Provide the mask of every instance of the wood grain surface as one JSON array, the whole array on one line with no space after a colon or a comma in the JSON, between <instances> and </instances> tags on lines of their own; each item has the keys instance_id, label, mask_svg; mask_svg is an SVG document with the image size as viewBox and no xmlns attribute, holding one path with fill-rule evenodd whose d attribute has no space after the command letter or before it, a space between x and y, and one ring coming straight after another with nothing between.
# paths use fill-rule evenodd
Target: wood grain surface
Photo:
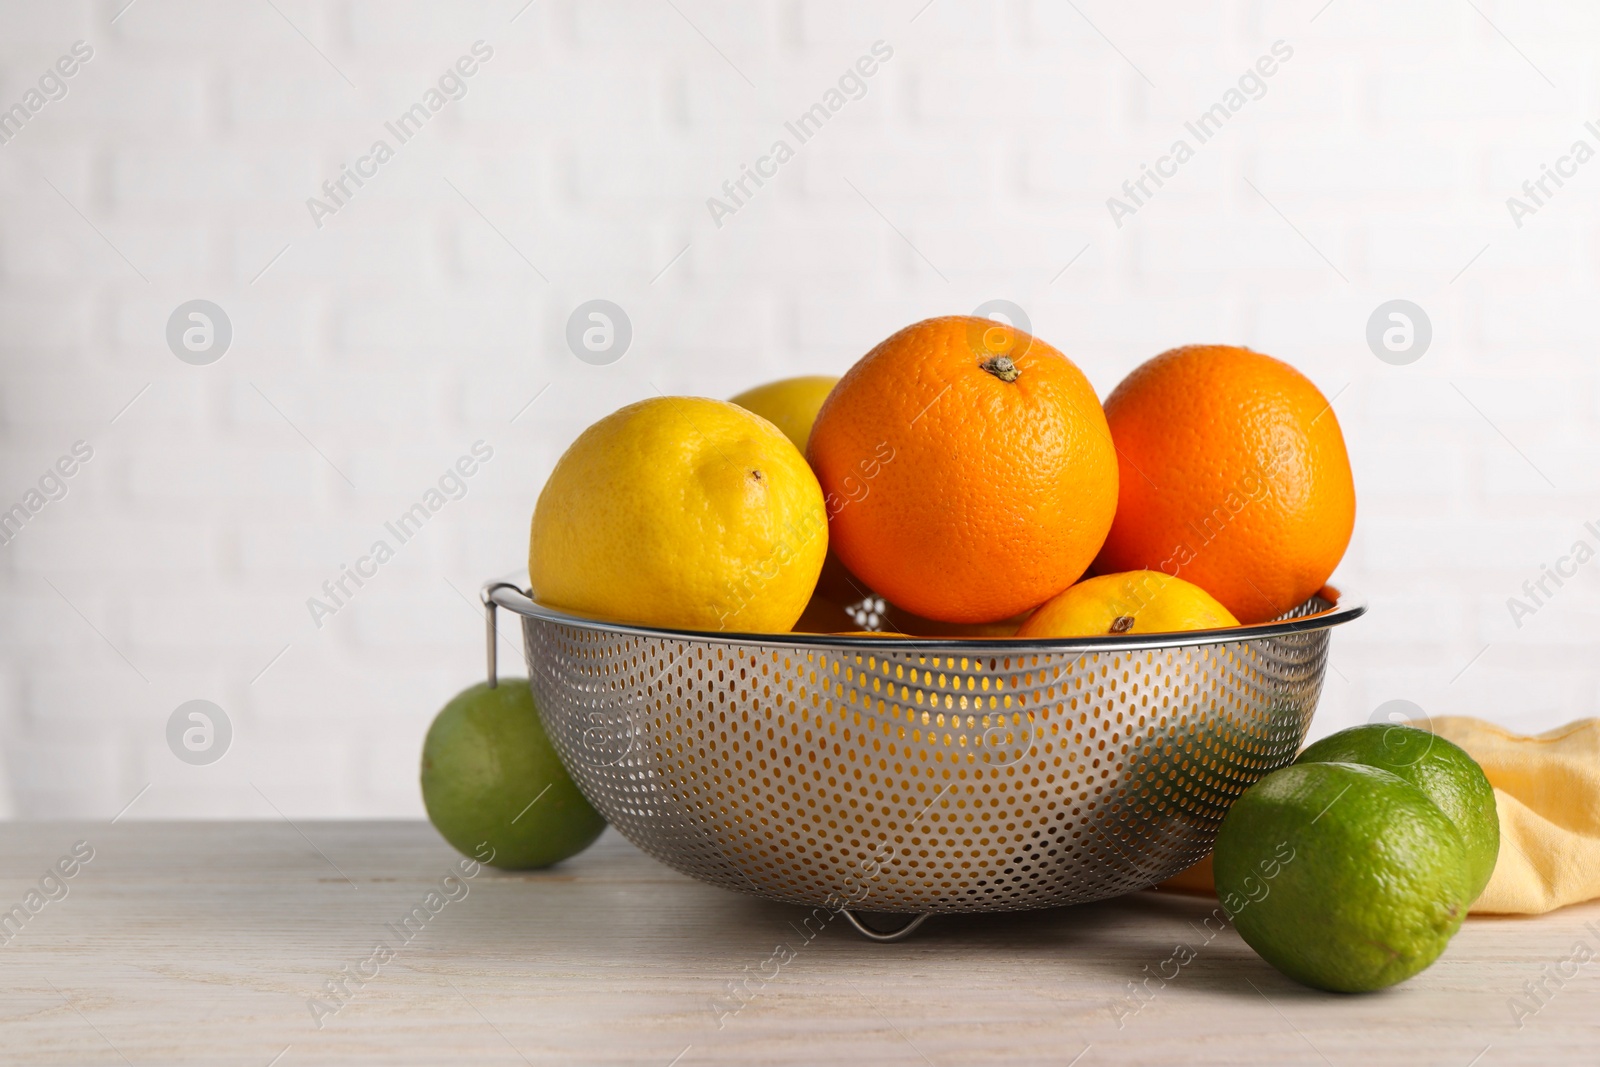
<instances>
[{"instance_id":1,"label":"wood grain surface","mask_svg":"<svg viewBox=\"0 0 1600 1067\"><path fill-rule=\"evenodd\" d=\"M1537 919L1471 919L1432 969L1392 990L1362 997L1321 994L1275 973L1232 933L1204 923L1215 902L1154 892L1046 912L932 920L905 943L872 944L837 919L704 886L662 867L610 832L589 852L547 873L459 875L458 856L424 823L230 823L11 824L0 826L0 912L23 909L0 929L0 1062L24 1064L622 1064L660 1067L708 1064L1164 1064L1437 1064L1446 1067L1600 1062L1600 963L1567 962L1600 950L1600 905L1589 904ZM94 855L67 879L56 865L81 841Z\"/></svg>"}]
</instances>

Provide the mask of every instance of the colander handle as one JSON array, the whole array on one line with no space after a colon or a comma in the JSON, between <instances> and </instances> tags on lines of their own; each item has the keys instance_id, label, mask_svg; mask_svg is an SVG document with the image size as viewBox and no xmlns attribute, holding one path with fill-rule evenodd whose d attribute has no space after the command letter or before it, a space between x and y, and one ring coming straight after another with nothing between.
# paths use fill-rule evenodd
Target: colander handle
<instances>
[{"instance_id":1,"label":"colander handle","mask_svg":"<svg viewBox=\"0 0 1600 1067\"><path fill-rule=\"evenodd\" d=\"M480 591L480 599L485 608L487 684L489 688L496 688L498 684L497 653L497 605L492 595L499 589L511 589L520 593L520 589L512 583L502 582L491 582L485 584Z\"/></svg>"},{"instance_id":2,"label":"colander handle","mask_svg":"<svg viewBox=\"0 0 1600 1067\"><path fill-rule=\"evenodd\" d=\"M908 936L921 926L930 917L930 913L924 913L914 916L904 925L893 931L881 931L868 926L850 910L841 908L840 912L857 932L873 941L883 943L898 941Z\"/></svg>"}]
</instances>

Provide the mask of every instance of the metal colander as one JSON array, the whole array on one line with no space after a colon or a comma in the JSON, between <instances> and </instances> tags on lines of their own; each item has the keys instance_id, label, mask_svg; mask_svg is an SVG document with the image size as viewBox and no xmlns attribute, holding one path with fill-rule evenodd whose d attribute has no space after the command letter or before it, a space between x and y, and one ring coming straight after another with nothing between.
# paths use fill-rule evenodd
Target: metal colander
<instances>
[{"instance_id":1,"label":"metal colander","mask_svg":"<svg viewBox=\"0 0 1600 1067\"><path fill-rule=\"evenodd\" d=\"M482 593L489 612L490 677L494 678L494 608L521 616L530 684L549 735L580 790L621 834L663 863L706 882L780 901L864 911L928 914L1041 908L1107 898L1154 884L1204 857L1233 798L1298 753L1323 684L1330 628L1361 615L1365 604L1330 587L1276 622L1220 631L1047 640L882 638L800 634L731 634L665 630L592 621L548 609L511 585L491 582Z\"/></svg>"}]
</instances>

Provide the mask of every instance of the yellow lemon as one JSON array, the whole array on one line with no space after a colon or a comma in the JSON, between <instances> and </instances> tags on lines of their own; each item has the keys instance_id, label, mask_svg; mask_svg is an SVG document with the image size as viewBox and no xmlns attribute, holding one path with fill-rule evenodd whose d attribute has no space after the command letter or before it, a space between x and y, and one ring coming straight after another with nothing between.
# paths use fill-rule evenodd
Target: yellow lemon
<instances>
[{"instance_id":1,"label":"yellow lemon","mask_svg":"<svg viewBox=\"0 0 1600 1067\"><path fill-rule=\"evenodd\" d=\"M586 429L558 461L536 504L531 525L529 571L536 599L552 607L606 620L673 628L759 632L787 632L800 616L814 588L827 548L827 518L819 484L799 450L773 424L732 403L704 398L657 397L626 406Z\"/></svg>"},{"instance_id":2,"label":"yellow lemon","mask_svg":"<svg viewBox=\"0 0 1600 1067\"><path fill-rule=\"evenodd\" d=\"M1072 637L1127 633L1159 633L1239 626L1238 621L1222 604L1196 585L1158 571L1140 570L1094 577L1075 584L1042 605L1017 631L1017 637Z\"/></svg>"},{"instance_id":3,"label":"yellow lemon","mask_svg":"<svg viewBox=\"0 0 1600 1067\"><path fill-rule=\"evenodd\" d=\"M822 403L839 380L837 376L818 375L782 379L756 387L731 398L731 402L759 415L776 425L803 454L814 421Z\"/></svg>"},{"instance_id":4,"label":"yellow lemon","mask_svg":"<svg viewBox=\"0 0 1600 1067\"><path fill-rule=\"evenodd\" d=\"M821 405L839 380L837 376L815 375L787 378L767 383L738 394L730 401L765 418L779 428L804 453L811 429ZM847 571L831 550L826 557L818 585L818 594L840 604L853 603L866 595L865 587ZM832 632L833 626L824 624L818 632Z\"/></svg>"}]
</instances>

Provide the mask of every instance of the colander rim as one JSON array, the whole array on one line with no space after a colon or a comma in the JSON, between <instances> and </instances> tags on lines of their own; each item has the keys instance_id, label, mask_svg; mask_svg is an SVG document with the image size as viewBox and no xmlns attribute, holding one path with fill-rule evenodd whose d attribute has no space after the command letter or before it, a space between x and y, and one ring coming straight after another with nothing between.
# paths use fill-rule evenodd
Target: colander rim
<instances>
[{"instance_id":1,"label":"colander rim","mask_svg":"<svg viewBox=\"0 0 1600 1067\"><path fill-rule=\"evenodd\" d=\"M527 618L608 634L734 646L791 647L855 652L868 650L985 655L1029 653L1050 654L1150 650L1239 643L1326 630L1357 619L1368 611L1365 597L1348 588L1326 585L1309 600L1321 599L1330 606L1308 615L1228 628L1145 634L1112 634L1089 637L1026 639L1010 637L872 637L838 634L702 631L617 623L570 614L536 602L530 591L504 581L489 581L481 588L482 601Z\"/></svg>"}]
</instances>

